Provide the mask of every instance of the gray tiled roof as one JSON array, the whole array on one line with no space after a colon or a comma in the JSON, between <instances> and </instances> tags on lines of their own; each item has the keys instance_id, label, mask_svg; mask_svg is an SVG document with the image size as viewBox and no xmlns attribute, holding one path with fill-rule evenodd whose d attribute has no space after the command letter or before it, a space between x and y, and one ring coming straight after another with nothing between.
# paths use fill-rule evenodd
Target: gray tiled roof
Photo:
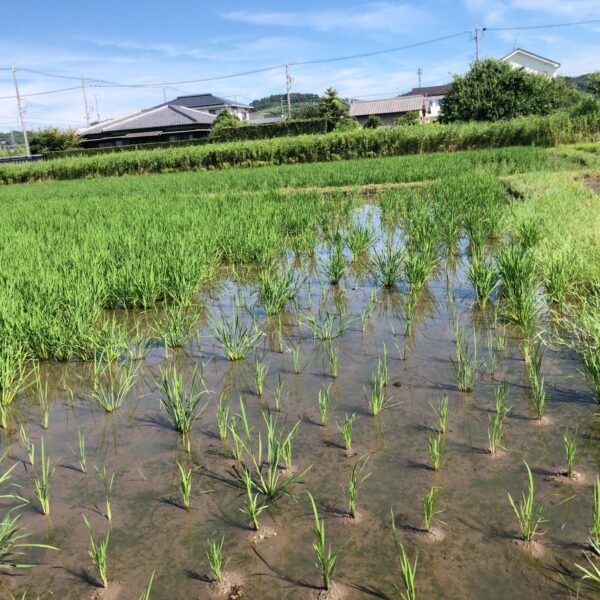
<instances>
[{"instance_id":1,"label":"gray tiled roof","mask_svg":"<svg viewBox=\"0 0 600 600\"><path fill-rule=\"evenodd\" d=\"M443 85L432 86L424 87L417 87L412 89L410 93L411 96L417 95L428 96L442 96L446 94L448 90L450 84L445 84Z\"/></svg>"},{"instance_id":2,"label":"gray tiled roof","mask_svg":"<svg viewBox=\"0 0 600 600\"><path fill-rule=\"evenodd\" d=\"M219 97L217 97L209 93L205 94L201 94L181 96L157 106L173 105L182 106L190 108L201 108L227 106L241 107L250 108L250 106Z\"/></svg>"},{"instance_id":3,"label":"gray tiled roof","mask_svg":"<svg viewBox=\"0 0 600 600\"><path fill-rule=\"evenodd\" d=\"M80 130L79 134L84 136L105 133L112 133L120 131L125 131L149 129L177 126L210 125L217 117L202 111L179 106L166 105L153 109L139 112L119 118L103 122L86 129Z\"/></svg>"},{"instance_id":4,"label":"gray tiled roof","mask_svg":"<svg viewBox=\"0 0 600 600\"><path fill-rule=\"evenodd\" d=\"M380 115L392 113L400 113L421 110L424 104L429 103L424 96L406 96L380 100L362 101L355 101L350 106L349 115L354 117L372 115Z\"/></svg>"}]
</instances>

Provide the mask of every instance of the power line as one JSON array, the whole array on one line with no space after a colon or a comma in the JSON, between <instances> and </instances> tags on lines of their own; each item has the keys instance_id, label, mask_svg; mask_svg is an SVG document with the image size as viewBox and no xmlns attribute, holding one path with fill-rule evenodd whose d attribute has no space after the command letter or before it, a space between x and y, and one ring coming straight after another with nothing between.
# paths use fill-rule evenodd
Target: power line
<instances>
[{"instance_id":1,"label":"power line","mask_svg":"<svg viewBox=\"0 0 600 600\"><path fill-rule=\"evenodd\" d=\"M81 85L72 87L59 89L40 92L34 92L25 94L21 94L21 97L27 97L44 95L58 93L68 91L70 91L81 88ZM15 94L10 96L0 96L0 100L7 99L12 99L16 98Z\"/></svg>"},{"instance_id":2,"label":"power line","mask_svg":"<svg viewBox=\"0 0 600 600\"><path fill-rule=\"evenodd\" d=\"M527 30L554 28L590 24L595 24L600 23L600 19L592 19L588 20L569 22L541 25L524 26L506 27L484 27L482 31L504 31Z\"/></svg>"}]
</instances>

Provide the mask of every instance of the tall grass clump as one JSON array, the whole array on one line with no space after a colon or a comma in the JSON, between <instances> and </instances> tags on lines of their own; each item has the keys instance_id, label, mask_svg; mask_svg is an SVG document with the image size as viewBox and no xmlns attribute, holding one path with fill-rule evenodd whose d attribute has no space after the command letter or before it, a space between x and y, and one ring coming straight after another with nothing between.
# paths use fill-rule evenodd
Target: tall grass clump
<instances>
[{"instance_id":1,"label":"tall grass clump","mask_svg":"<svg viewBox=\"0 0 600 600\"><path fill-rule=\"evenodd\" d=\"M323 589L328 590L335 573L338 558L344 549L345 545L332 550L331 543L327 547L325 524L324 520L320 519L317 507L313 497L309 492L307 492L312 506L315 522L315 526L314 530L315 538L313 545L316 557L316 566L320 572Z\"/></svg>"},{"instance_id":2,"label":"tall grass clump","mask_svg":"<svg viewBox=\"0 0 600 600\"><path fill-rule=\"evenodd\" d=\"M224 351L227 358L233 361L238 360L242 360L255 348L263 333L254 326L254 328L248 327L241 321L237 312L234 312L229 321L220 320L212 323L213 334L219 344Z\"/></svg>"},{"instance_id":3,"label":"tall grass clump","mask_svg":"<svg viewBox=\"0 0 600 600\"><path fill-rule=\"evenodd\" d=\"M375 281L381 286L385 288L391 288L395 286L396 282L400 276L405 255L403 249L395 246L392 238L388 238L382 250L374 252L368 266L368 270Z\"/></svg>"},{"instance_id":4,"label":"tall grass clump","mask_svg":"<svg viewBox=\"0 0 600 600\"><path fill-rule=\"evenodd\" d=\"M189 392L187 391L183 376L178 374L176 366L161 368L159 385L161 390L160 404L167 414L175 430L182 435L189 451L190 445L189 436L192 426L206 407L208 402L202 408L198 406L203 395L208 393L201 376L199 378L197 367L193 370ZM204 389L199 389L196 382L198 378Z\"/></svg>"},{"instance_id":5,"label":"tall grass clump","mask_svg":"<svg viewBox=\"0 0 600 600\"><path fill-rule=\"evenodd\" d=\"M287 302L292 300L297 296L299 283L298 278L292 269L287 269L280 273L275 273L270 270L265 270L261 273L259 281L259 300L264 307L267 315L270 316L277 314L284 308Z\"/></svg>"},{"instance_id":6,"label":"tall grass clump","mask_svg":"<svg viewBox=\"0 0 600 600\"><path fill-rule=\"evenodd\" d=\"M508 495L510 504L517 518L520 528L522 539L528 542L532 540L534 536L538 534L539 526L548 521L544 516L545 506L545 500L535 500L535 491L533 477L529 466L525 461L525 465L528 476L528 488L527 492L523 492L521 498L518 503L514 501L510 493Z\"/></svg>"}]
</instances>

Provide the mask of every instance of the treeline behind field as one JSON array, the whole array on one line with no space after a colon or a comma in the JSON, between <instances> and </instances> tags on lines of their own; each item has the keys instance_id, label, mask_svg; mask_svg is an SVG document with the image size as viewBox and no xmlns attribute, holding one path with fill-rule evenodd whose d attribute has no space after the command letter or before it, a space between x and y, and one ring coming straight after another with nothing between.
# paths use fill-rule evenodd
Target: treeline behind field
<instances>
[{"instance_id":1,"label":"treeline behind field","mask_svg":"<svg viewBox=\"0 0 600 600\"><path fill-rule=\"evenodd\" d=\"M595 112L588 115L572 116L562 112L543 117L531 117L500 122L417 126L387 129L365 130L284 138L132 152L59 159L43 162L0 166L0 183L8 184L51 179L75 179L91 177L248 167L332 161L348 159L384 157L442 151L450 151L524 145L553 146L558 144L593 140L600 132L600 113Z\"/></svg>"}]
</instances>

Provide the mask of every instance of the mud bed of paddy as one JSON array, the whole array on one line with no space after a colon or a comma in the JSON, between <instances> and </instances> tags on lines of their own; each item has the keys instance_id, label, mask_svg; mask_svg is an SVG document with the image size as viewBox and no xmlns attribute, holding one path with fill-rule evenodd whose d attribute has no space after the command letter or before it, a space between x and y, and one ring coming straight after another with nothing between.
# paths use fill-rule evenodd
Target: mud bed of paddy
<instances>
[{"instance_id":1,"label":"mud bed of paddy","mask_svg":"<svg viewBox=\"0 0 600 600\"><path fill-rule=\"evenodd\" d=\"M467 238L461 235L456 257L442 257L416 298L410 336L406 331L409 290L401 278L392 290L377 285L361 260L352 261L346 251L347 271L340 285L330 285L321 265L331 259L328 245L320 246L316 259L291 262L300 279L298 294L279 316L266 317L256 294L256 275L232 278L230 270L187 311L199 316L184 346L170 349L155 340L136 364L135 382L122 407L108 415L92 400L93 364L41 362L40 379L47 382L51 408L47 432L40 425L42 416L33 385L16 402L10 428L1 442L17 466L11 474L19 494L31 502L18 510L29 541L53 545L60 550L26 549L35 568L6 572L0 582L3 598L29 589L34 596L50 590L57 599L138 598L155 571L151 598L219 598L304 599L324 597L314 561L314 519L306 491L312 492L333 548L345 544L334 578L337 598L398 598L403 587L399 561L391 531L391 517L412 562L418 556L417 587L420 598L527 599L566 598L579 584L575 564L585 565L600 444L594 399L583 379L577 354L551 342L554 325L543 312L538 329L546 333L542 364L547 402L543 420L535 419L519 328L504 320L495 295L481 311L467 277L470 256ZM286 433L299 421L293 444L293 470L308 470L289 496L272 501L259 517L265 538L258 538L240 508L246 495L231 435L221 442L217 421L219 397L229 404L230 417L240 412L240 397L246 409L252 447L266 440L265 414L270 410ZM161 408L159 383L164 368L175 367L189 391L193 372L200 373L209 393L201 399L209 402L191 431L189 453ZM535 545L519 543L520 530L506 493L519 499L528 482L523 460L532 468L537 498L546 500L546 521ZM214 320L231 321L235 313L250 329L255 318L264 334L245 360L228 361L214 336ZM31 468L18 433L21 424L37 448L42 437L54 468L50 481L51 514L42 517L32 491ZM460 392L453 369L457 325L473 351L473 334L478 342L474 391ZM90 539L81 515L89 520L98 538L110 531L108 561L109 595L99 590L87 553ZM509 382L501 452L489 454L488 429L499 385ZM212 584L206 556L207 538L224 539L225 573L233 585L220 590ZM449 403L442 467L435 473L428 450L429 439L438 437L439 422L434 409L445 394ZM364 473L371 473L359 489L356 520L348 517L344 489L355 461L368 456ZM386 352L389 384L383 388L388 405L377 417L369 414L370 383ZM306 318L312 313L321 322L328 313L335 322L350 320L347 330L329 342L315 338ZM580 479L565 479L563 435L566 428L577 428L579 453L576 469ZM367 205L357 209L354 220L371 223L377 234L377 250L383 253L387 229L381 225L379 207ZM433 485L439 490L434 525L437 536L424 533L421 500ZM194 470L191 510L180 507L178 462ZM112 525L106 519L105 494L95 468L116 474L111 499ZM345 452L338 424L355 413L351 452ZM327 427L321 426L317 397L329 388L332 399ZM262 398L256 391L255 359L268 366ZM84 436L87 453L86 474L78 466L79 431ZM150 323L155 311L118 316ZM331 376L330 349L339 352L338 377ZM300 348L300 373L296 375L290 348ZM582 585L580 598L594 597L593 589ZM274 407L277 386L281 387L280 412ZM4 508L23 504L17 500L3 500Z\"/></svg>"}]
</instances>

